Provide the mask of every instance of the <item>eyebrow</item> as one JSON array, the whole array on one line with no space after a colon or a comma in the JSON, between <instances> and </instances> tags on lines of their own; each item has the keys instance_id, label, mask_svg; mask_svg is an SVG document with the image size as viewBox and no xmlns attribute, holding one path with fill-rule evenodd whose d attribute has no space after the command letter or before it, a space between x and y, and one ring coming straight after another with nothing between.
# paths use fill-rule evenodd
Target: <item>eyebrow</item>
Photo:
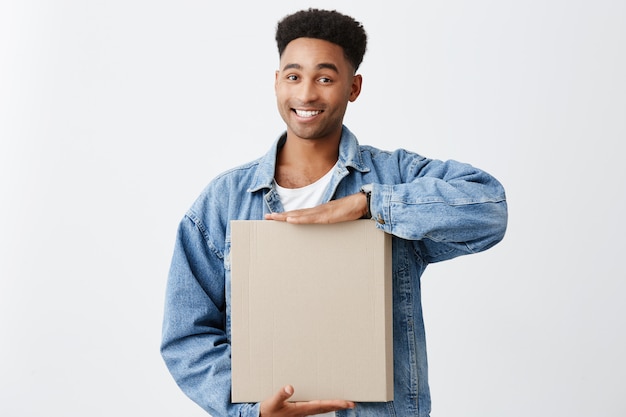
<instances>
[{"instance_id":1,"label":"eyebrow","mask_svg":"<svg viewBox=\"0 0 626 417\"><path fill-rule=\"evenodd\" d=\"M333 72L339 73L338 69L336 65L331 63L321 63L316 66L317 71L318 70L325 69L329 69L335 71ZM291 69L296 69L301 70L302 68L301 64L294 63L290 63L292 64L287 64L283 67L283 71Z\"/></svg>"}]
</instances>

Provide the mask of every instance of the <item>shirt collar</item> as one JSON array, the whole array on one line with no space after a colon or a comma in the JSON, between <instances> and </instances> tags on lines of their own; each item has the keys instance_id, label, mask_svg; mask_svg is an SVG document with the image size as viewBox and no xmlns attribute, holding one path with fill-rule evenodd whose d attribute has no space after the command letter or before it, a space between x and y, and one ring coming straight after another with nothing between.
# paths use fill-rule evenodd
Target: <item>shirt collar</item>
<instances>
[{"instance_id":1,"label":"shirt collar","mask_svg":"<svg viewBox=\"0 0 626 417\"><path fill-rule=\"evenodd\" d=\"M270 149L264 156L260 158L255 178L247 192L254 192L266 188L271 188L274 178L276 159L278 151L284 144L286 139L286 131L275 141ZM339 155L338 166L351 167L356 170L366 172L370 170L363 162L359 148L359 144L356 138L346 126L343 126L342 131L339 148Z\"/></svg>"}]
</instances>

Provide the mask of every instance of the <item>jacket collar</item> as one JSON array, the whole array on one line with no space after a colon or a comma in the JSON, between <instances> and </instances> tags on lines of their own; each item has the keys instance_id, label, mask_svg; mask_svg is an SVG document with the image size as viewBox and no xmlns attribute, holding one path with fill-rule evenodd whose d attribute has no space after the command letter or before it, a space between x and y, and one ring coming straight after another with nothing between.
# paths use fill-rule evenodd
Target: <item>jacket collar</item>
<instances>
[{"instance_id":1,"label":"jacket collar","mask_svg":"<svg viewBox=\"0 0 626 417\"><path fill-rule=\"evenodd\" d=\"M273 183L278 150L283 147L286 140L286 131L276 140L271 148L264 156L260 158L256 174L247 192L253 192L267 188L272 188ZM339 148L338 166L343 167L350 167L361 172L366 172L370 170L363 162L359 148L359 144L356 138L346 126L343 126L342 131Z\"/></svg>"}]
</instances>

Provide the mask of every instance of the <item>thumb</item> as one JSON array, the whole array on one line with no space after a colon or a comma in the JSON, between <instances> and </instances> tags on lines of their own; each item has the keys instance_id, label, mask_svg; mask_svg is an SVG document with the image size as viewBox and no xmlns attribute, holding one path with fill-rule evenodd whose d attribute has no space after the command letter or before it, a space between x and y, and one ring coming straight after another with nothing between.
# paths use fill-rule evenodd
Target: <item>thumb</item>
<instances>
[{"instance_id":1,"label":"thumb","mask_svg":"<svg viewBox=\"0 0 626 417\"><path fill-rule=\"evenodd\" d=\"M291 385L287 385L282 388L273 395L260 403L260 412L259 416L271 416L284 410L287 402L289 398L294 394L294 389Z\"/></svg>"},{"instance_id":2,"label":"thumb","mask_svg":"<svg viewBox=\"0 0 626 417\"><path fill-rule=\"evenodd\" d=\"M288 400L289 398L293 396L294 392L294 388L290 385L286 385L277 393L277 397L280 402L284 402Z\"/></svg>"}]
</instances>

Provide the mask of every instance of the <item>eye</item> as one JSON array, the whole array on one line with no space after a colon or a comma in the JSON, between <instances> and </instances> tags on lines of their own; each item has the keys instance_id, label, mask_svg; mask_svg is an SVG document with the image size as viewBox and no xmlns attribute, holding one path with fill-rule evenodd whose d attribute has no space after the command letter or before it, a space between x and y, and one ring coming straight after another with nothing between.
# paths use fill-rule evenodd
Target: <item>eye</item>
<instances>
[{"instance_id":1,"label":"eye","mask_svg":"<svg viewBox=\"0 0 626 417\"><path fill-rule=\"evenodd\" d=\"M329 78L325 77L322 77L318 79L319 82L323 84L327 84L332 82L333 81Z\"/></svg>"},{"instance_id":2,"label":"eye","mask_svg":"<svg viewBox=\"0 0 626 417\"><path fill-rule=\"evenodd\" d=\"M292 81L296 81L298 80L298 76L293 74L286 76L286 78L287 80Z\"/></svg>"}]
</instances>

